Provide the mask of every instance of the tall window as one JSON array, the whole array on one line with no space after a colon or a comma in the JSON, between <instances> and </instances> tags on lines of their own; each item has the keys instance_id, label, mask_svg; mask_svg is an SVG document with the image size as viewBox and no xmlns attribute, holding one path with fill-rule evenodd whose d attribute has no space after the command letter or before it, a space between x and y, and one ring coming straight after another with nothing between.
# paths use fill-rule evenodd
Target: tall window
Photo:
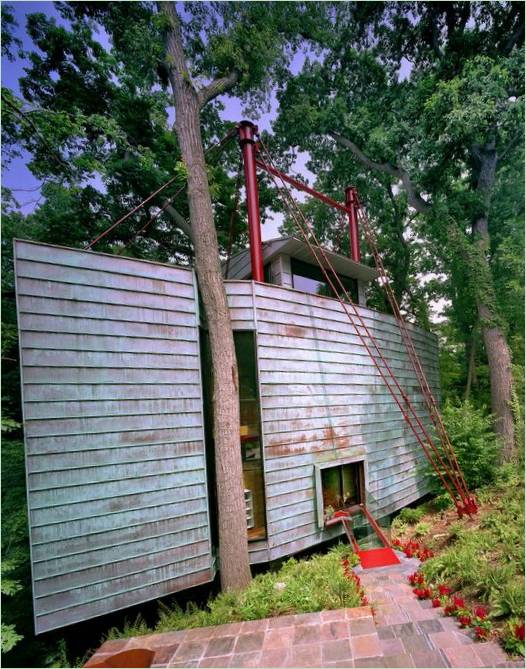
<instances>
[{"instance_id":1,"label":"tall window","mask_svg":"<svg viewBox=\"0 0 526 669\"><path fill-rule=\"evenodd\" d=\"M305 292L332 297L336 297L335 293L327 282L321 269L317 266L309 264L291 257L292 284L295 289ZM355 303L358 301L358 288L356 279L351 278L338 275L345 289ZM338 293L344 298L343 291L340 290L339 282L333 281ZM332 276L329 271L329 276L332 281Z\"/></svg>"},{"instance_id":2,"label":"tall window","mask_svg":"<svg viewBox=\"0 0 526 669\"><path fill-rule=\"evenodd\" d=\"M248 534L250 540L262 539L266 537L263 461L260 420L259 393L257 378L255 339L253 331L235 331L234 336L239 379L240 425L240 439L242 454Z\"/></svg>"}]
</instances>

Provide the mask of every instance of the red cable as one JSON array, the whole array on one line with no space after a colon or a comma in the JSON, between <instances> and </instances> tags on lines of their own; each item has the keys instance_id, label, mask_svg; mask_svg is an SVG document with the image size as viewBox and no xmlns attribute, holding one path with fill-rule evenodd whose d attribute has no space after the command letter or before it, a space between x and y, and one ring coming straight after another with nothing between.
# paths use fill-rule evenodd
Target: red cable
<instances>
[{"instance_id":1,"label":"red cable","mask_svg":"<svg viewBox=\"0 0 526 669\"><path fill-rule=\"evenodd\" d=\"M448 435L435 399L428 382L412 339L407 329L405 321L402 316L396 298L389 282L385 268L377 247L374 236L365 213L360 213L363 209L359 208L359 216L366 235L366 239L374 258L376 266L382 277L388 298L400 330L426 403L432 421L438 432L442 446L446 454L452 470L463 488L469 502L470 494L469 490L460 468L457 457Z\"/></svg>"},{"instance_id":2,"label":"red cable","mask_svg":"<svg viewBox=\"0 0 526 669\"><path fill-rule=\"evenodd\" d=\"M129 212L123 216L114 223L102 233L89 243L85 248L85 250L89 250L92 246L102 239L121 223L143 206L149 201L172 183L179 177L176 175L153 193L150 195Z\"/></svg>"},{"instance_id":3,"label":"red cable","mask_svg":"<svg viewBox=\"0 0 526 669\"><path fill-rule=\"evenodd\" d=\"M359 319L364 330L376 349L379 356L401 395L414 417L419 427L458 493L462 501L465 502L463 492L449 470L428 434L405 393L398 382L366 325L351 299L320 244L301 211L299 210L306 226L312 235L319 250L339 283L342 290ZM333 283L316 253L301 225L298 221L293 211L289 208L291 214L314 257L319 265L326 279L346 313L391 394L395 400L406 420L446 489L457 505L455 496L421 438L411 420L404 410L398 398L391 387L378 363L347 309L346 305L339 296ZM270 162L272 162L268 151L261 141L260 143L266 152ZM289 198L294 202L285 185L284 190ZM279 190L283 190L277 185Z\"/></svg>"}]
</instances>

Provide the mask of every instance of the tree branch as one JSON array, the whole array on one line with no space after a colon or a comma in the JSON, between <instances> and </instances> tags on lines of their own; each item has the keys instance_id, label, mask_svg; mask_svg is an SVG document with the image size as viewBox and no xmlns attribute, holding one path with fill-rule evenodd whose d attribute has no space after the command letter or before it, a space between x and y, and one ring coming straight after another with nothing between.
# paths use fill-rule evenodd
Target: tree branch
<instances>
[{"instance_id":1,"label":"tree branch","mask_svg":"<svg viewBox=\"0 0 526 669\"><path fill-rule=\"evenodd\" d=\"M379 171L394 177L400 180L404 189L407 193L409 205L420 213L426 213L431 209L431 205L423 199L412 182L410 176L406 170L398 166L395 166L388 162L382 163L375 161L370 158L352 141L338 133L333 131L329 131L329 135L339 144L349 149L364 166L373 171Z\"/></svg>"},{"instance_id":2,"label":"tree branch","mask_svg":"<svg viewBox=\"0 0 526 669\"><path fill-rule=\"evenodd\" d=\"M217 78L209 84L198 91L199 106L202 107L211 100L230 89L238 82L238 72L234 70L225 76Z\"/></svg>"},{"instance_id":3,"label":"tree branch","mask_svg":"<svg viewBox=\"0 0 526 669\"><path fill-rule=\"evenodd\" d=\"M165 210L169 215L175 223L178 228L189 237L189 238L193 243L193 238L191 226L187 220L170 204L168 199L163 199L163 205L165 206Z\"/></svg>"},{"instance_id":4,"label":"tree branch","mask_svg":"<svg viewBox=\"0 0 526 669\"><path fill-rule=\"evenodd\" d=\"M27 116L26 112L16 106L7 96L2 93L2 101L10 110L12 114L16 115L19 119L27 124L33 131L47 151L49 155L63 167L70 171L71 167L50 144L40 131L40 130L33 120Z\"/></svg>"},{"instance_id":5,"label":"tree branch","mask_svg":"<svg viewBox=\"0 0 526 669\"><path fill-rule=\"evenodd\" d=\"M500 160L504 159L512 149L520 143L523 136L523 129L519 127L519 129L512 137L503 149L498 154L499 161Z\"/></svg>"}]
</instances>

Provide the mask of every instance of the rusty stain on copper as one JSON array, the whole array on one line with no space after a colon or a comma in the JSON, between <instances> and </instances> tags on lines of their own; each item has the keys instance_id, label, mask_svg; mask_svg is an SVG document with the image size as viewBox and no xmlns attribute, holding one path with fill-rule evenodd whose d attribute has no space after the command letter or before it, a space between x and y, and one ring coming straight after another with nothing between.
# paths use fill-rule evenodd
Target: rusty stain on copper
<instances>
[{"instance_id":1,"label":"rusty stain on copper","mask_svg":"<svg viewBox=\"0 0 526 669\"><path fill-rule=\"evenodd\" d=\"M323 431L324 437L324 439L335 442L336 436L333 426L328 426L326 429L325 427Z\"/></svg>"},{"instance_id":2,"label":"rusty stain on copper","mask_svg":"<svg viewBox=\"0 0 526 669\"><path fill-rule=\"evenodd\" d=\"M304 328L297 326L287 325L289 326L285 326L285 329L286 335L294 337L303 337L305 334L305 328Z\"/></svg>"}]
</instances>

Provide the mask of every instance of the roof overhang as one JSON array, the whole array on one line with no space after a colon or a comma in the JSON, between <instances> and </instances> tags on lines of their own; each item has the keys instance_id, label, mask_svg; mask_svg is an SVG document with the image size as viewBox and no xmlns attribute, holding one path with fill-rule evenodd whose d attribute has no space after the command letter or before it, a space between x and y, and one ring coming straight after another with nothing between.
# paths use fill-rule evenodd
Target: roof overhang
<instances>
[{"instance_id":1,"label":"roof overhang","mask_svg":"<svg viewBox=\"0 0 526 669\"><path fill-rule=\"evenodd\" d=\"M297 238L290 236L269 240L263 243L263 259L265 264L271 261L276 257L280 255L287 255L298 260L312 264L317 264L309 247L305 242ZM377 278L379 274L377 270L366 265L353 261L352 259L337 253L324 249L324 253L327 259L321 258L323 266L328 268L329 262L336 271L340 275L364 281L369 282ZM238 258L243 254L249 254L249 250L245 249L232 257L231 262ZM245 275L236 277L243 280L250 277L250 266Z\"/></svg>"}]
</instances>

